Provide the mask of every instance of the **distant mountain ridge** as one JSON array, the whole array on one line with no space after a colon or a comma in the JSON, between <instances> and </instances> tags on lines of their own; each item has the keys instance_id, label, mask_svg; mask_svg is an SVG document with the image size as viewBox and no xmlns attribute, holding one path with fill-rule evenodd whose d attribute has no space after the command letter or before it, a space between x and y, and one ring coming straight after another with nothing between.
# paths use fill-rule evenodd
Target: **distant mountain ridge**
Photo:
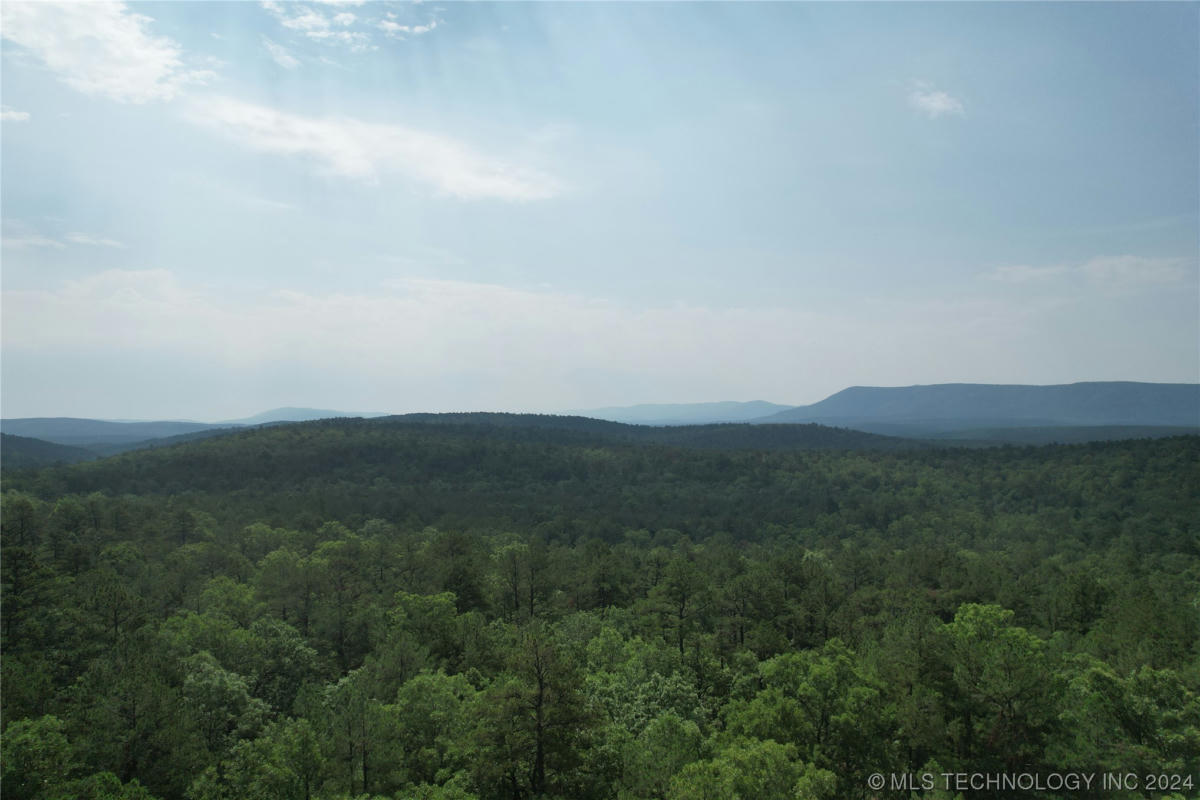
<instances>
[{"instance_id":1,"label":"distant mountain ridge","mask_svg":"<svg viewBox=\"0 0 1200 800\"><path fill-rule=\"evenodd\" d=\"M906 428L924 435L930 432L984 428L1051 426L1167 426L1200 427L1200 384L1165 384L1130 382L1083 382L1060 385L937 384L902 387L850 387L814 404L795 408L753 420L757 423L791 423L814 422L898 435Z\"/></svg>"},{"instance_id":2,"label":"distant mountain ridge","mask_svg":"<svg viewBox=\"0 0 1200 800\"><path fill-rule=\"evenodd\" d=\"M118 451L126 446L142 446L151 440L269 424L308 421L331 418L364 417L381 417L383 413L362 413L306 408L284 407L263 412L247 418L212 423L172 420L146 421L122 421L66 417L16 418L0 420L0 430L5 434L37 439L62 445L93 448L99 453L108 454Z\"/></svg>"},{"instance_id":3,"label":"distant mountain ridge","mask_svg":"<svg viewBox=\"0 0 1200 800\"><path fill-rule=\"evenodd\" d=\"M747 422L776 413L790 410L789 406L759 400L746 402L728 401L681 404L641 404L629 406L565 411L565 415L586 417L630 424L665 426Z\"/></svg>"},{"instance_id":4,"label":"distant mountain ridge","mask_svg":"<svg viewBox=\"0 0 1200 800\"><path fill-rule=\"evenodd\" d=\"M212 444L207 440L221 439L223 443L215 446L237 451L252 442L290 442L295 440L274 438L286 429L304 431L302 437L339 430L354 436L376 436L372 458L380 457L379 446L400 445L411 435L425 438L575 446L659 446L706 450L906 450L930 448L933 443L816 425L752 425L745 423L662 426L635 425L575 416L489 412L464 412L456 413L419 413L366 418L332 417L289 424L228 427L142 441L128 446L101 444L83 448L5 434L2 438L4 470L62 465L118 455L122 458L151 458L150 451L167 450L182 454L201 452Z\"/></svg>"},{"instance_id":5,"label":"distant mountain ridge","mask_svg":"<svg viewBox=\"0 0 1200 800\"><path fill-rule=\"evenodd\" d=\"M217 425L255 425L279 422L294 422L311 421L321 419L354 417L371 418L387 416L387 412L346 412L334 410L297 407L282 407L273 409L245 418L222 421Z\"/></svg>"},{"instance_id":6,"label":"distant mountain ridge","mask_svg":"<svg viewBox=\"0 0 1200 800\"><path fill-rule=\"evenodd\" d=\"M6 434L38 439L63 445L84 446L125 443L198 432L223 426L206 423L175 421L155 421L117 422L93 419L57 417L53 418L25 418L0 420L0 429Z\"/></svg>"},{"instance_id":7,"label":"distant mountain ridge","mask_svg":"<svg viewBox=\"0 0 1200 800\"><path fill-rule=\"evenodd\" d=\"M1090 382L1047 386L975 384L942 384L901 387L850 387L810 406L790 407L764 401L637 405L566 413L597 424L665 427L729 425L773 428L777 424L816 424L880 435L979 444L1090 441L1200 433L1200 384L1164 384L1129 382ZM88 450L97 457L129 450L171 445L191 438L215 436L259 426L347 418L382 418L390 415L283 406L246 418L214 423L186 421L119 421L57 417L0 420L3 434ZM775 430L756 433L729 429L653 434L661 443L689 441L725 446L734 441L753 447L772 447L771 435L790 447L802 440L832 442L835 434ZM584 421L546 415L486 415L414 414L389 419L444 424L484 421L489 425L529 427L569 427L579 430ZM82 453L56 452L37 443L7 441L11 457L4 459L10 466L25 459L77 460Z\"/></svg>"}]
</instances>

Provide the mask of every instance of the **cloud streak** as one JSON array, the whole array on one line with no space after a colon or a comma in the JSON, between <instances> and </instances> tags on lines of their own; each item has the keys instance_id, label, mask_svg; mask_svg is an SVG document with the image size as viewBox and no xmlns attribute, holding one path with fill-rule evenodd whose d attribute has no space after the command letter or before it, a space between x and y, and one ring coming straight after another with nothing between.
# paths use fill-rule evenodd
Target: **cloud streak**
<instances>
[{"instance_id":1,"label":"cloud streak","mask_svg":"<svg viewBox=\"0 0 1200 800\"><path fill-rule=\"evenodd\" d=\"M300 61L293 56L287 49L264 36L262 40L264 46L276 64L285 69L294 70L300 66Z\"/></svg>"},{"instance_id":2,"label":"cloud streak","mask_svg":"<svg viewBox=\"0 0 1200 800\"><path fill-rule=\"evenodd\" d=\"M189 116L199 124L215 130L250 150L307 160L327 175L375 182L385 175L395 175L431 187L436 193L465 200L488 199L523 201L546 199L560 193L559 182L537 169L509 162L478 151L455 139L399 125L371 123L344 117L306 117L225 97L211 97L195 102Z\"/></svg>"},{"instance_id":3,"label":"cloud streak","mask_svg":"<svg viewBox=\"0 0 1200 800\"><path fill-rule=\"evenodd\" d=\"M27 122L31 117L30 113L13 109L7 106L2 106L0 109L0 121L9 122Z\"/></svg>"},{"instance_id":4,"label":"cloud streak","mask_svg":"<svg viewBox=\"0 0 1200 800\"><path fill-rule=\"evenodd\" d=\"M214 72L189 68L185 63L180 46L170 38L152 35L150 28L151 18L133 12L123 3L93 2L12 2L0 5L0 34L39 59L66 84L85 94L105 96L118 102L139 104L174 99L188 84L202 84L214 77Z\"/></svg>"},{"instance_id":5,"label":"cloud streak","mask_svg":"<svg viewBox=\"0 0 1200 800\"><path fill-rule=\"evenodd\" d=\"M114 239L93 236L85 233L75 232L67 234L65 238L70 242L77 244L89 246L98 246L123 249L126 245Z\"/></svg>"},{"instance_id":6,"label":"cloud streak","mask_svg":"<svg viewBox=\"0 0 1200 800\"><path fill-rule=\"evenodd\" d=\"M113 239L95 236L80 232L72 232L65 235L64 241L39 234L22 231L2 236L4 248L21 249L65 249L68 243L87 246L97 246L124 249L126 244Z\"/></svg>"},{"instance_id":7,"label":"cloud streak","mask_svg":"<svg viewBox=\"0 0 1200 800\"><path fill-rule=\"evenodd\" d=\"M1184 283L1190 276L1195 277L1196 267L1194 261L1189 269L1189 260L1180 258L1158 258L1129 255L1095 257L1080 264L1060 264L1036 267L1028 265L1008 265L999 267L983 276L986 280L1013 285L1044 286L1056 281L1083 282L1108 290L1125 290L1141 287L1153 287Z\"/></svg>"},{"instance_id":8,"label":"cloud streak","mask_svg":"<svg viewBox=\"0 0 1200 800\"><path fill-rule=\"evenodd\" d=\"M377 25L388 37L402 39L408 36L425 34L437 29L440 20L432 19L427 24L419 25L409 25L397 23L393 19L389 18L378 21Z\"/></svg>"},{"instance_id":9,"label":"cloud streak","mask_svg":"<svg viewBox=\"0 0 1200 800\"><path fill-rule=\"evenodd\" d=\"M41 248L63 249L66 245L54 239L40 235L33 234L31 235L16 235L12 236L4 235L3 240L3 247L16 249Z\"/></svg>"},{"instance_id":10,"label":"cloud streak","mask_svg":"<svg viewBox=\"0 0 1200 800\"><path fill-rule=\"evenodd\" d=\"M958 99L943 91L937 89L927 82L918 81L908 97L909 103L911 107L925 114L931 119L952 115L957 116L963 116L965 112L963 103Z\"/></svg>"},{"instance_id":11,"label":"cloud streak","mask_svg":"<svg viewBox=\"0 0 1200 800\"><path fill-rule=\"evenodd\" d=\"M321 43L345 45L353 52L362 52L374 48L367 33L360 31L344 30L356 21L357 15L347 11L342 11L329 16L321 10L298 4L277 2L266 0L261 6L276 18L284 28Z\"/></svg>"}]
</instances>

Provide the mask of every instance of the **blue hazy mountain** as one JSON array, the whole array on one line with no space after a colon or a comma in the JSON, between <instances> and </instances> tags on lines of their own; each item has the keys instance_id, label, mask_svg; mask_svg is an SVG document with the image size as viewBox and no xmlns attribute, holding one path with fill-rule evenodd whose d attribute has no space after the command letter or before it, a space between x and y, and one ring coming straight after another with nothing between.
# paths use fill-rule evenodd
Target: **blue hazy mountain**
<instances>
[{"instance_id":1,"label":"blue hazy mountain","mask_svg":"<svg viewBox=\"0 0 1200 800\"><path fill-rule=\"evenodd\" d=\"M758 423L789 423L814 422L894 435L927 435L939 432L997 428L1067 426L1166 426L1200 428L1200 384L1172 384L1125 382L1085 382L1050 386L974 384L942 384L904 387L850 387L814 404L794 408L753 420Z\"/></svg>"},{"instance_id":2,"label":"blue hazy mountain","mask_svg":"<svg viewBox=\"0 0 1200 800\"><path fill-rule=\"evenodd\" d=\"M247 418L223 421L220 425L257 425L278 422L299 422L333 418L358 417L371 418L387 415L381 412L346 412L333 410L291 407L282 407L262 412Z\"/></svg>"},{"instance_id":3,"label":"blue hazy mountain","mask_svg":"<svg viewBox=\"0 0 1200 800\"><path fill-rule=\"evenodd\" d=\"M563 414L633 424L664 426L669 425L697 425L736 422L746 422L787 410L788 406L762 401L735 402L734 401L682 404L644 404L628 406L566 411Z\"/></svg>"},{"instance_id":4,"label":"blue hazy mountain","mask_svg":"<svg viewBox=\"0 0 1200 800\"><path fill-rule=\"evenodd\" d=\"M375 417L384 415L375 413L351 413L330 410L286 407L271 410L243 419L210 423L171 420L153 421L123 421L60 417L44 418L20 418L0 420L0 431L6 434L32 438L63 445L96 448L96 452L107 454L129 448L146 446L154 440L258 425L346 417Z\"/></svg>"},{"instance_id":5,"label":"blue hazy mountain","mask_svg":"<svg viewBox=\"0 0 1200 800\"><path fill-rule=\"evenodd\" d=\"M6 434L38 439L59 444L85 447L95 445L129 443L208 430L219 426L214 424L184 421L143 421L121 422L79 418L55 417L51 418L24 418L0 420L0 429Z\"/></svg>"}]
</instances>

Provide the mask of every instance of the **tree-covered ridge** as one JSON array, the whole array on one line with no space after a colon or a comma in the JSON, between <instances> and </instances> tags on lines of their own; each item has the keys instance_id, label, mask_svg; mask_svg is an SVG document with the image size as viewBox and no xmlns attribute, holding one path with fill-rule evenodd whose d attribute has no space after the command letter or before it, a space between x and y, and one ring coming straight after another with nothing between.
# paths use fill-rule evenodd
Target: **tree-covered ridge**
<instances>
[{"instance_id":1,"label":"tree-covered ridge","mask_svg":"<svg viewBox=\"0 0 1200 800\"><path fill-rule=\"evenodd\" d=\"M96 454L82 448L63 445L31 438L0 433L0 469L22 469L35 468L60 464L67 464L97 458Z\"/></svg>"},{"instance_id":2,"label":"tree-covered ridge","mask_svg":"<svg viewBox=\"0 0 1200 800\"><path fill-rule=\"evenodd\" d=\"M871 773L1068 771L1195 774L1200 767L1200 672L1197 655L1200 590L1200 437L1024 449L883 451L705 449L606 439L592 432L493 425L421 425L377 420L318 423L261 430L7 478L3 510L3 793L12 797L373 798L909 798L909 791L869 789ZM1143 792L1096 791L1062 797L1142 797Z\"/></svg>"},{"instance_id":3,"label":"tree-covered ridge","mask_svg":"<svg viewBox=\"0 0 1200 800\"><path fill-rule=\"evenodd\" d=\"M711 449L908 449L933 446L929 443L812 424L757 426L745 424L719 424L665 428L608 422L589 418L548 415L491 413L453 413L445 414L412 414L369 420L358 418L317 421L300 426L307 435L332 426L355 432L348 439L370 437L377 446L405 433L436 428L444 435L510 439L564 444L589 442L596 444L636 443ZM135 450L166 448L187 442L237 435L239 428L213 428L177 435L109 443L92 443L83 448L65 448L52 442L4 434L4 469L20 469L95 459ZM259 433L258 426L240 432L253 437ZM287 423L268 423L265 427L296 427Z\"/></svg>"}]
</instances>

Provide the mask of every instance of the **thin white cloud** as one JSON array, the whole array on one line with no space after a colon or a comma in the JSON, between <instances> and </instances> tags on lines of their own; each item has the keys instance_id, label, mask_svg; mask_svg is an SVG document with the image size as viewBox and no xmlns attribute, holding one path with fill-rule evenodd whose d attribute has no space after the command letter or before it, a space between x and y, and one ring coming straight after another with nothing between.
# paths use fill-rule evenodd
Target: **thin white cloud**
<instances>
[{"instance_id":1,"label":"thin white cloud","mask_svg":"<svg viewBox=\"0 0 1200 800\"><path fill-rule=\"evenodd\" d=\"M1026 265L1001 266L982 276L987 280L1012 284L1046 284L1055 279L1076 283L1085 282L1101 289L1114 290L1127 289L1141 286L1150 287L1181 283L1195 273L1195 263L1189 271L1188 259L1146 257L1131 255L1096 257L1079 264L1060 264L1037 267Z\"/></svg>"},{"instance_id":2,"label":"thin white cloud","mask_svg":"<svg viewBox=\"0 0 1200 800\"><path fill-rule=\"evenodd\" d=\"M276 17L285 28L301 31L324 30L330 27L329 20L323 13L298 4L290 3L286 4L269 0L263 0L262 7Z\"/></svg>"},{"instance_id":3,"label":"thin white cloud","mask_svg":"<svg viewBox=\"0 0 1200 800\"><path fill-rule=\"evenodd\" d=\"M285 15L281 17L281 24L289 29L307 32L328 30L331 24L329 18L318 12L301 8L289 16Z\"/></svg>"},{"instance_id":4,"label":"thin white cloud","mask_svg":"<svg viewBox=\"0 0 1200 800\"><path fill-rule=\"evenodd\" d=\"M314 161L325 174L375 182L388 173L427 185L436 192L463 199L537 200L552 197L561 191L558 182L541 171L484 154L452 138L398 125L371 123L343 117L305 117L224 97L211 97L195 103L189 114L195 122L210 127L252 150Z\"/></svg>"},{"instance_id":5,"label":"thin white cloud","mask_svg":"<svg viewBox=\"0 0 1200 800\"><path fill-rule=\"evenodd\" d=\"M29 112L21 111L5 106L0 106L0 121L9 122L24 122L29 120L31 116Z\"/></svg>"},{"instance_id":6,"label":"thin white cloud","mask_svg":"<svg viewBox=\"0 0 1200 800\"><path fill-rule=\"evenodd\" d=\"M1044 267L1037 267L1026 265L1006 265L997 268L983 277L989 280L1006 283L1028 283L1045 281L1054 277L1060 276L1070 271L1069 267L1059 265Z\"/></svg>"},{"instance_id":7,"label":"thin white cloud","mask_svg":"<svg viewBox=\"0 0 1200 800\"><path fill-rule=\"evenodd\" d=\"M373 48L368 34L362 31L334 30L335 25L345 27L353 24L358 17L349 12L340 12L330 17L321 10L298 4L276 2L272 0L265 0L261 6L274 16L284 28L324 44L340 44L355 52L362 52Z\"/></svg>"},{"instance_id":8,"label":"thin white cloud","mask_svg":"<svg viewBox=\"0 0 1200 800\"><path fill-rule=\"evenodd\" d=\"M17 249L36 248L44 248L63 249L66 245L60 241L40 235L34 234L25 235L3 236L2 241L4 247Z\"/></svg>"},{"instance_id":9,"label":"thin white cloud","mask_svg":"<svg viewBox=\"0 0 1200 800\"><path fill-rule=\"evenodd\" d=\"M423 25L408 25L400 24L391 19L382 19L377 24L380 30L384 31L386 35L392 38L404 38L411 35L421 35L432 31L437 28L440 20L434 19Z\"/></svg>"},{"instance_id":10,"label":"thin white cloud","mask_svg":"<svg viewBox=\"0 0 1200 800\"><path fill-rule=\"evenodd\" d=\"M927 82L917 81L909 96L909 103L913 108L926 114L932 120L943 116L954 115L962 116L965 112L963 103L958 99L943 91L937 89Z\"/></svg>"},{"instance_id":11,"label":"thin white cloud","mask_svg":"<svg viewBox=\"0 0 1200 800\"><path fill-rule=\"evenodd\" d=\"M100 237L78 232L67 233L65 238L71 243L90 246L100 246L114 248L125 248L124 244L116 240Z\"/></svg>"},{"instance_id":12,"label":"thin white cloud","mask_svg":"<svg viewBox=\"0 0 1200 800\"><path fill-rule=\"evenodd\" d=\"M296 58L284 47L264 36L262 39L264 46L272 58L279 66L289 70L293 70L300 66L300 61Z\"/></svg>"},{"instance_id":13,"label":"thin white cloud","mask_svg":"<svg viewBox=\"0 0 1200 800\"><path fill-rule=\"evenodd\" d=\"M377 48L370 43L370 37L365 33L354 31L344 31L322 30L320 31L310 31L305 34L310 38L323 43L344 45L353 52L363 52Z\"/></svg>"},{"instance_id":14,"label":"thin white cloud","mask_svg":"<svg viewBox=\"0 0 1200 800\"><path fill-rule=\"evenodd\" d=\"M1115 256L1094 258L1078 267L1079 272L1090 280L1105 286L1115 288L1137 285L1164 285L1180 283L1186 280L1189 274L1187 259L1175 258L1148 258L1130 255Z\"/></svg>"},{"instance_id":15,"label":"thin white cloud","mask_svg":"<svg viewBox=\"0 0 1200 800\"><path fill-rule=\"evenodd\" d=\"M150 30L151 18L133 12L123 3L93 2L7 2L0 5L0 35L36 56L65 83L82 93L106 96L119 102L138 103L170 100L179 94L185 85L203 83L214 77L213 71L192 69L185 63L181 47L170 38L154 35Z\"/></svg>"}]
</instances>

